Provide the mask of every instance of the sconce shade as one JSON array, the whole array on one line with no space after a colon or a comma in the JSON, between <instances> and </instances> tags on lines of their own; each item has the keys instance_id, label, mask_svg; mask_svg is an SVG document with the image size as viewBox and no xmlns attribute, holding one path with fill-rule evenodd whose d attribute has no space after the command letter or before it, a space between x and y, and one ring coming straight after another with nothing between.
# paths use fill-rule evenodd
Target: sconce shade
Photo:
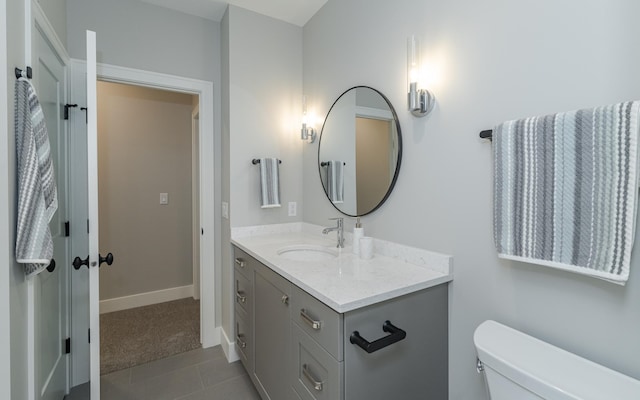
<instances>
[{"instance_id":1,"label":"sconce shade","mask_svg":"<svg viewBox=\"0 0 640 400\"><path fill-rule=\"evenodd\" d=\"M416 117L424 117L432 110L435 104L435 98L432 93L425 89L419 87L420 81L420 72L421 66L419 41L414 34L408 38L407 45L407 79L408 107L409 111Z\"/></svg>"}]
</instances>

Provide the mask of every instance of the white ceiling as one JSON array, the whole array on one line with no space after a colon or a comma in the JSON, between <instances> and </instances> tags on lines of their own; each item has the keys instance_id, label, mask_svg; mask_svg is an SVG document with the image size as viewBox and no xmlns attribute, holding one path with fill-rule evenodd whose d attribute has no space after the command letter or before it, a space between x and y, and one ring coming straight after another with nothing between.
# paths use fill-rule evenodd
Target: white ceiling
<instances>
[{"instance_id":1,"label":"white ceiling","mask_svg":"<svg viewBox=\"0 0 640 400\"><path fill-rule=\"evenodd\" d=\"M203 0L140 0L146 3L152 4L163 7L198 16L219 22L222 18L228 4L230 4L297 25L302 26L325 4L327 0L231 0L225 1Z\"/></svg>"}]
</instances>

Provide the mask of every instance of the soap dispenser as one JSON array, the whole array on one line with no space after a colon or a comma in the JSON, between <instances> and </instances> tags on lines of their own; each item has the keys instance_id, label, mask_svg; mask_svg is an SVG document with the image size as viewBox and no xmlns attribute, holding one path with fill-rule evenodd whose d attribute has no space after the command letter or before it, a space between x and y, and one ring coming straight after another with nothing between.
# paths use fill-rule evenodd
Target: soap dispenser
<instances>
[{"instance_id":1,"label":"soap dispenser","mask_svg":"<svg viewBox=\"0 0 640 400\"><path fill-rule=\"evenodd\" d=\"M354 254L359 254L360 246L360 240L364 235L364 230L360 221L360 217L357 217L356 220L355 226L353 232L353 244L352 249Z\"/></svg>"}]
</instances>

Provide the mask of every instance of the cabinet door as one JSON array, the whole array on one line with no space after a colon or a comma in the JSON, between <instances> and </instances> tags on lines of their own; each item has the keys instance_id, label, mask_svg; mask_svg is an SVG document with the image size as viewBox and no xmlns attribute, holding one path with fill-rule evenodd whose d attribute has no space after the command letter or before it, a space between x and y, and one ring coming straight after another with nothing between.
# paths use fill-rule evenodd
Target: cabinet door
<instances>
[{"instance_id":1,"label":"cabinet door","mask_svg":"<svg viewBox=\"0 0 640 400\"><path fill-rule=\"evenodd\" d=\"M260 265L255 268L254 281L254 330L254 377L257 384L258 390L264 399L278 400L290 398L291 390L289 369L290 361L290 343L291 337L289 300L290 292L290 283L266 267Z\"/></svg>"},{"instance_id":2,"label":"cabinet door","mask_svg":"<svg viewBox=\"0 0 640 400\"><path fill-rule=\"evenodd\" d=\"M399 398L412 399L446 400L448 396L448 324L447 284L441 285L350 312L344 315L345 337L344 359L345 377L345 399L383 400ZM382 329L383 325L387 319L395 326L406 331L406 338L370 353L350 342L350 336L354 331L370 342L391 335Z\"/></svg>"}]
</instances>

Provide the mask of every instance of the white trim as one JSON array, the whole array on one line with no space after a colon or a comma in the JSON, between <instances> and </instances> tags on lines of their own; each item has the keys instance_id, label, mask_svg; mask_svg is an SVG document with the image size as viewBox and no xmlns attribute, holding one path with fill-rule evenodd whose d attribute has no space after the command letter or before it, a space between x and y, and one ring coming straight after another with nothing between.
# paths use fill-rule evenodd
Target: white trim
<instances>
[{"instance_id":1,"label":"white trim","mask_svg":"<svg viewBox=\"0 0 640 400\"><path fill-rule=\"evenodd\" d=\"M35 23L53 47L54 50L67 67L69 64L70 58L66 50L64 45L59 38L50 22L46 17L45 13L36 1L31 1L32 12Z\"/></svg>"},{"instance_id":2,"label":"white trim","mask_svg":"<svg viewBox=\"0 0 640 400\"><path fill-rule=\"evenodd\" d=\"M126 296L116 298L101 300L100 303L100 314L140 307L160 303L177 300L194 296L193 295L193 285L189 285L187 286L177 287Z\"/></svg>"},{"instance_id":3,"label":"white trim","mask_svg":"<svg viewBox=\"0 0 640 400\"><path fill-rule=\"evenodd\" d=\"M240 357L236 349L235 342L230 342L229 338L223 328L220 331L220 336L221 346L224 353L229 363L234 362L240 360Z\"/></svg>"},{"instance_id":4,"label":"white trim","mask_svg":"<svg viewBox=\"0 0 640 400\"><path fill-rule=\"evenodd\" d=\"M375 108L359 106L356 106L356 117L360 117L383 120L393 120L393 114L388 110L379 109Z\"/></svg>"},{"instance_id":5,"label":"white trim","mask_svg":"<svg viewBox=\"0 0 640 400\"><path fill-rule=\"evenodd\" d=\"M191 121L192 131L191 139L192 149L192 166L191 170L192 188L192 256L193 268L192 272L193 280L193 298L199 301L201 292L200 273L200 220L200 182L199 178L200 174L200 167L199 123L199 103L192 111Z\"/></svg>"},{"instance_id":6,"label":"white trim","mask_svg":"<svg viewBox=\"0 0 640 400\"><path fill-rule=\"evenodd\" d=\"M200 156L200 225L204 233L200 237L201 327L201 341L204 348L210 347L220 344L220 338L217 334L215 314L215 245L215 222L214 218L215 202L215 178L214 119L213 86L212 82L104 64L98 64L97 73L100 80L115 82L168 90L199 95L200 125L200 132L199 148Z\"/></svg>"}]
</instances>

